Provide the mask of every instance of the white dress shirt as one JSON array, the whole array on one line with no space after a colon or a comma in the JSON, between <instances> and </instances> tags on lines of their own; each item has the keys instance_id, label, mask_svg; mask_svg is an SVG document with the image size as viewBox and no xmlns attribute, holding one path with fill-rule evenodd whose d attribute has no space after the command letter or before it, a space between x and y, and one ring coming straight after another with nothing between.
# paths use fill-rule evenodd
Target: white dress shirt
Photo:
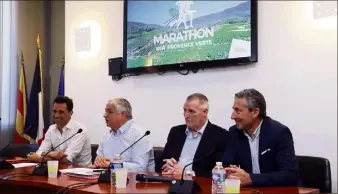
<instances>
[{"instance_id":1,"label":"white dress shirt","mask_svg":"<svg viewBox=\"0 0 338 194\"><path fill-rule=\"evenodd\" d=\"M251 154L252 160L252 172L255 174L260 174L259 157L259 138L261 127L263 120L262 120L251 136L248 134L244 132L244 133L247 137L249 142Z\"/></svg>"},{"instance_id":2,"label":"white dress shirt","mask_svg":"<svg viewBox=\"0 0 338 194\"><path fill-rule=\"evenodd\" d=\"M111 160L118 154L119 154L136 141L145 134L146 130L131 120L129 120L123 125L115 132L111 129L101 140L97 152L97 156L102 156L110 159ZM134 171L140 172L147 171L154 171L154 159L153 146L151 142L148 137L145 137L142 139L121 155L123 166L129 170Z\"/></svg>"},{"instance_id":3,"label":"white dress shirt","mask_svg":"<svg viewBox=\"0 0 338 194\"><path fill-rule=\"evenodd\" d=\"M81 165L87 165L91 164L91 147L90 140L86 132L86 127L82 124L71 119L66 126L62 129L63 133L61 134L59 130L57 129L56 124L50 126L41 145L36 153L40 156L43 152L47 152L57 146L64 141L73 135L77 134L54 150L62 150L68 155L67 158L72 164ZM82 133L76 134L79 129L82 129Z\"/></svg>"}]
</instances>

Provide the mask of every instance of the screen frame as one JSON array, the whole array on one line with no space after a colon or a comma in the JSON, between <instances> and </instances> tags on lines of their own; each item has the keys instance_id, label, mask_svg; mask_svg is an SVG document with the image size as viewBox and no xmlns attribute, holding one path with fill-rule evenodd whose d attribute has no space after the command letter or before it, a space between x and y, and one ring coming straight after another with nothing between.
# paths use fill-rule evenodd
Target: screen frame
<instances>
[{"instance_id":1,"label":"screen frame","mask_svg":"<svg viewBox=\"0 0 338 194\"><path fill-rule=\"evenodd\" d=\"M138 74L143 73L147 73L162 72L174 70L191 69L204 69L218 67L241 66L241 65L250 64L258 61L258 25L257 21L258 13L257 5L259 0L250 0L251 20L251 56L247 57L236 58L215 60L207 61L203 61L180 63L145 67L131 68L127 68L127 37L128 5L128 1L136 1L134 0L124 0L124 7L123 30L123 58L122 73L130 73L128 74L134 73Z\"/></svg>"}]
</instances>

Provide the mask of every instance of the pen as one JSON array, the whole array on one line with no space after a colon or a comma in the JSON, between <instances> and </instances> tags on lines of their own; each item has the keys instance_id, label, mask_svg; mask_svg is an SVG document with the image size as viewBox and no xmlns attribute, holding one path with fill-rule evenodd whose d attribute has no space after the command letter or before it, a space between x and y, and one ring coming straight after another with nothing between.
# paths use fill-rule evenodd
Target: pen
<instances>
[{"instance_id":1,"label":"pen","mask_svg":"<svg viewBox=\"0 0 338 194\"><path fill-rule=\"evenodd\" d=\"M93 172L101 172L106 170L103 169L99 169L101 170L93 170Z\"/></svg>"}]
</instances>

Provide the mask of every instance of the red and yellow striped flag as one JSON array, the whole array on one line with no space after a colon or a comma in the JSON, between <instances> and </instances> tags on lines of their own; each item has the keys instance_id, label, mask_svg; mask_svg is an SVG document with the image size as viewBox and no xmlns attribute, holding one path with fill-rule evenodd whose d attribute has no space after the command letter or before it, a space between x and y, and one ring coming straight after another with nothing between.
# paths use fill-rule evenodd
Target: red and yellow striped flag
<instances>
[{"instance_id":1,"label":"red and yellow striped flag","mask_svg":"<svg viewBox=\"0 0 338 194\"><path fill-rule=\"evenodd\" d=\"M26 99L27 101L26 92L26 84L24 68L23 56L21 52L22 62L21 60L20 71L19 89L18 92L17 105L16 124L16 130L14 142L18 144L29 143L24 137L23 131L24 132L25 121L27 110L27 104Z\"/></svg>"}]
</instances>

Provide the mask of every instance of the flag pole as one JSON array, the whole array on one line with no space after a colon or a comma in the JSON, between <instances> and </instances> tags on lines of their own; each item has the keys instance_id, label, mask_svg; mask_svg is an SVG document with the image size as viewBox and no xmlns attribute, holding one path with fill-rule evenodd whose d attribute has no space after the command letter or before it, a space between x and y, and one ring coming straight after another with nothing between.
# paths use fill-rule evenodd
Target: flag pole
<instances>
[{"instance_id":1,"label":"flag pole","mask_svg":"<svg viewBox=\"0 0 338 194\"><path fill-rule=\"evenodd\" d=\"M62 57L61 62L61 69L59 77L59 84L57 94L59 96L64 96L64 85L65 77L64 79L65 65L65 59L66 58Z\"/></svg>"},{"instance_id":2,"label":"flag pole","mask_svg":"<svg viewBox=\"0 0 338 194\"><path fill-rule=\"evenodd\" d=\"M63 66L64 68L65 64L65 57L62 57L61 62L61 66Z\"/></svg>"},{"instance_id":3,"label":"flag pole","mask_svg":"<svg viewBox=\"0 0 338 194\"><path fill-rule=\"evenodd\" d=\"M44 100L43 102L44 97L43 82L44 84L43 79L43 74L42 59L42 53L40 45L40 36L41 35L37 34L37 41L36 39L37 43L38 54L39 60L40 71L41 85L41 95L42 107L44 107L43 104Z\"/></svg>"},{"instance_id":4,"label":"flag pole","mask_svg":"<svg viewBox=\"0 0 338 194\"><path fill-rule=\"evenodd\" d=\"M25 68L24 61L23 51L21 49L21 66L22 64L24 78L26 78ZM25 79L24 85L26 93L27 91L27 84ZM26 94L26 102L28 102L28 97Z\"/></svg>"}]
</instances>

